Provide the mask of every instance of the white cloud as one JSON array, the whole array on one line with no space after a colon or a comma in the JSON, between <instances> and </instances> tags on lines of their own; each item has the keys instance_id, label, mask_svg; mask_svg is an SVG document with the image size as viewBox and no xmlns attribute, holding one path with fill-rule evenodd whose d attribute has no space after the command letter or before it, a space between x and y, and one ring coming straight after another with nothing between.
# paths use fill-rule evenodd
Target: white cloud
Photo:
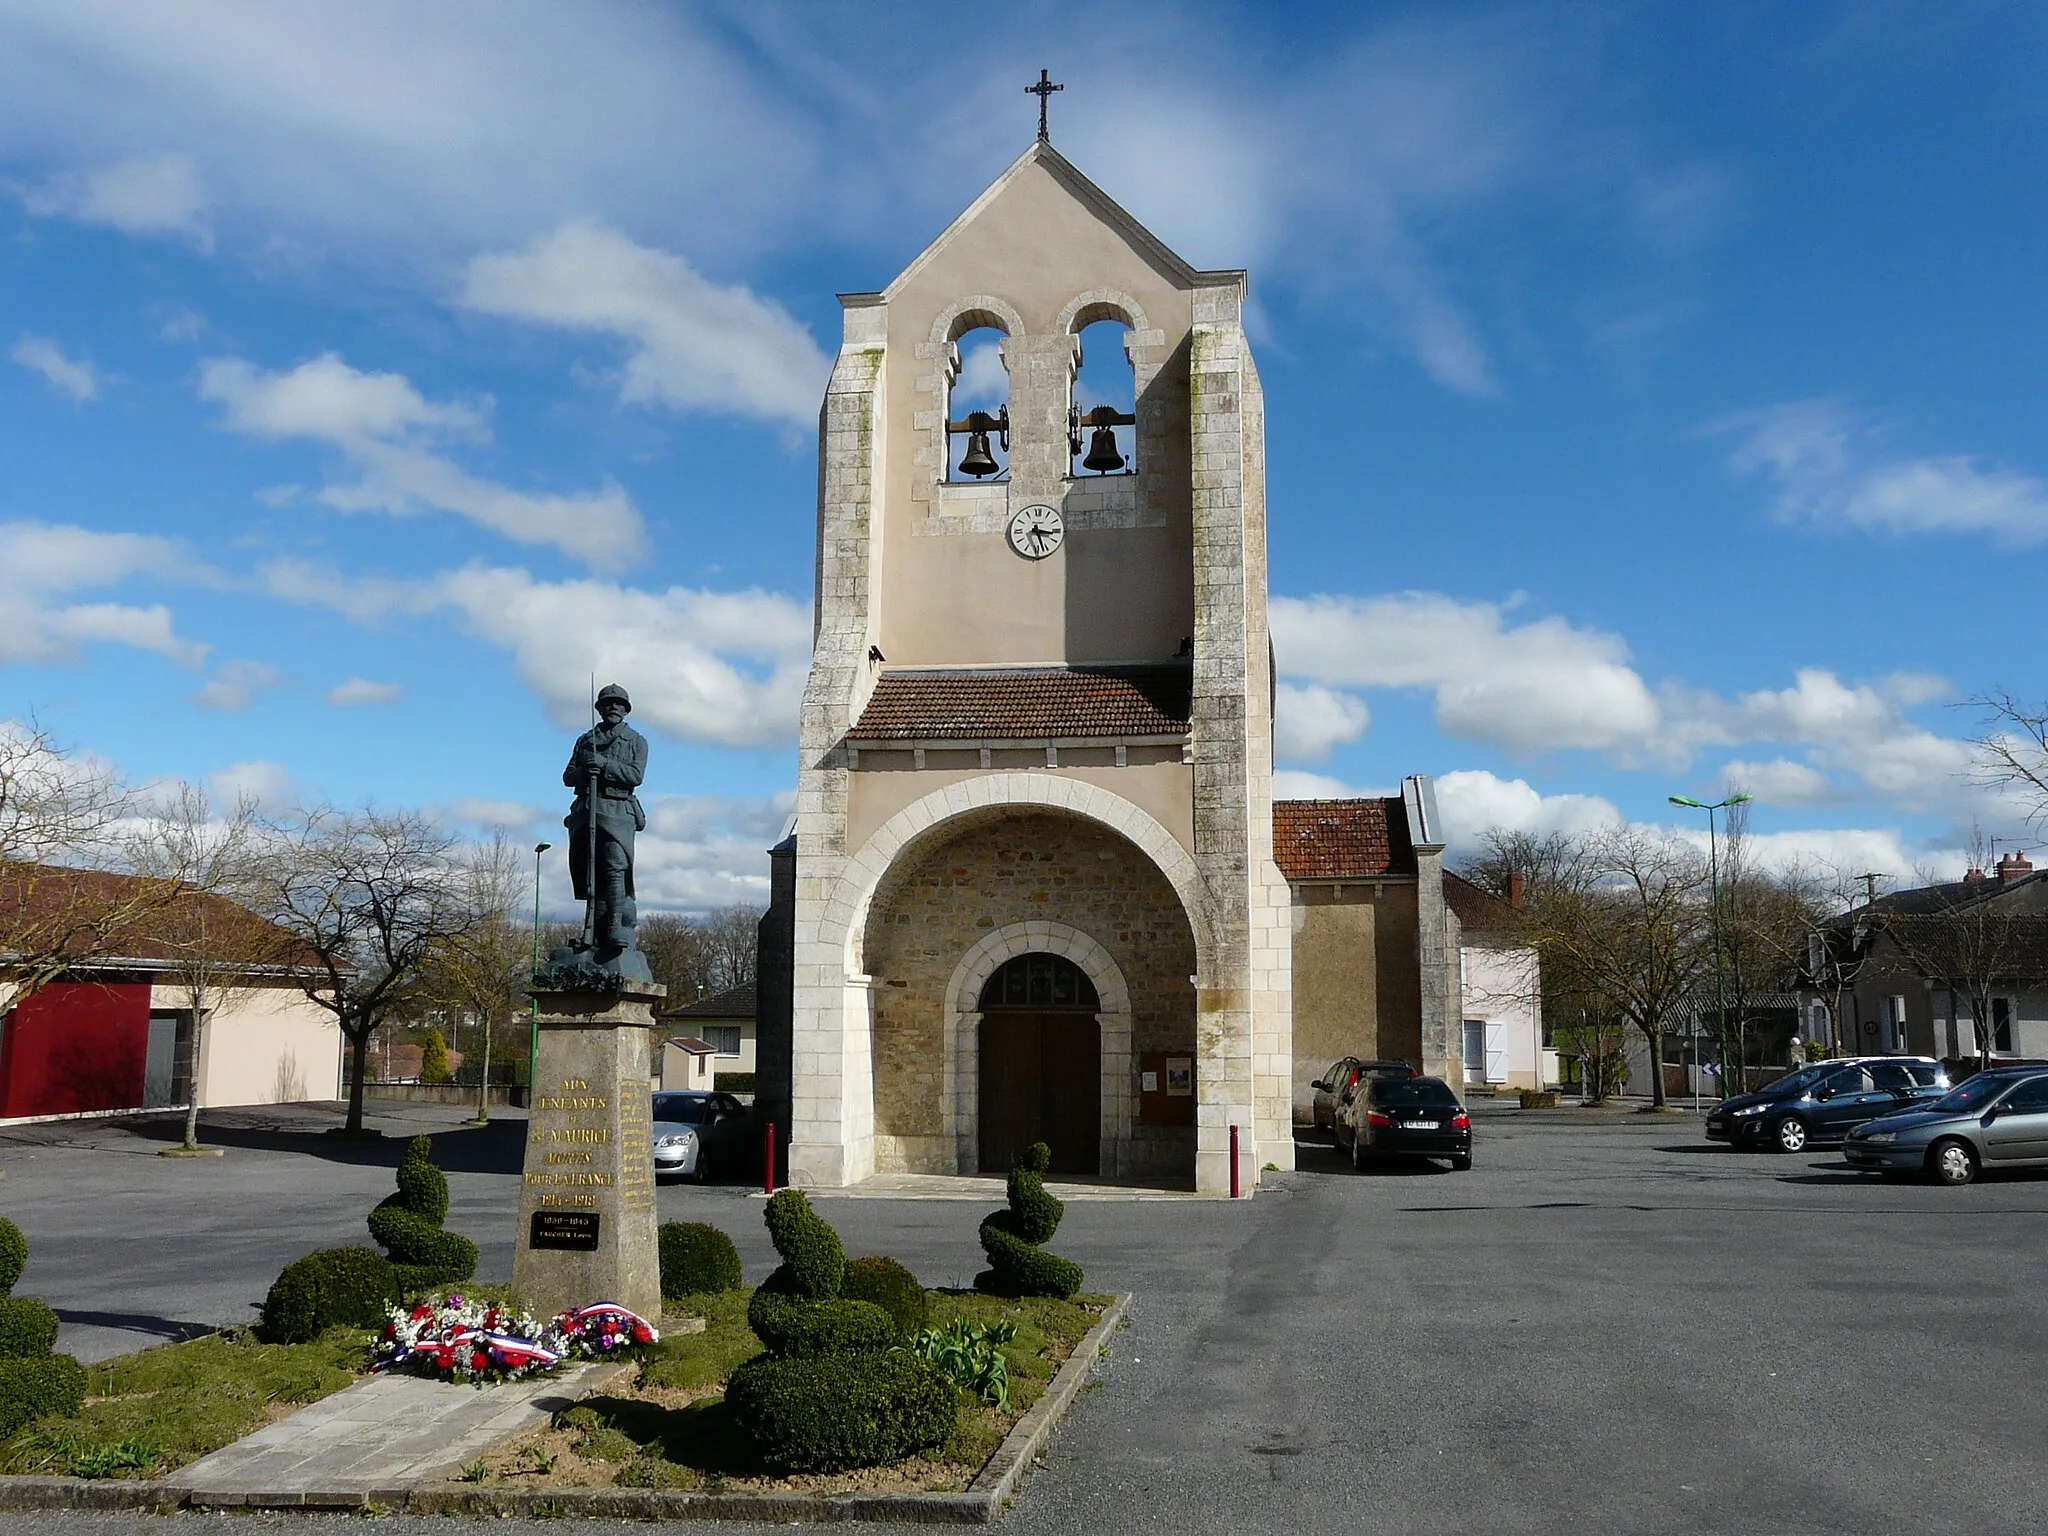
<instances>
[{"instance_id":1,"label":"white cloud","mask_svg":"<svg viewBox=\"0 0 2048 1536\"><path fill-rule=\"evenodd\" d=\"M209 358L201 366L200 396L223 405L224 428L271 441L306 439L338 448L361 475L353 484L329 484L317 499L340 511L380 510L403 516L431 508L454 513L521 543L552 545L606 570L625 564L644 550L642 519L624 489L609 481L598 491L569 495L522 492L472 475L436 449L445 440L487 441L486 410L462 404L428 402L401 374L358 371L331 352L284 372L265 372L240 359Z\"/></svg>"},{"instance_id":2,"label":"white cloud","mask_svg":"<svg viewBox=\"0 0 2048 1536\"><path fill-rule=\"evenodd\" d=\"M1316 684L1304 686L1283 682L1277 685L1275 703L1275 756L1284 761L1324 761L1336 744L1357 740L1368 728L1371 715L1366 704L1355 696Z\"/></svg>"},{"instance_id":3,"label":"white cloud","mask_svg":"<svg viewBox=\"0 0 2048 1536\"><path fill-rule=\"evenodd\" d=\"M473 567L439 578L438 589L472 633L511 650L519 677L544 700L552 720L562 728L580 728L589 721L589 678L623 684L635 701L635 719L677 739L741 746L778 745L793 741L813 633L808 606L762 590L726 593L678 588L656 593L595 581L541 582L522 570Z\"/></svg>"},{"instance_id":4,"label":"white cloud","mask_svg":"<svg viewBox=\"0 0 2048 1536\"><path fill-rule=\"evenodd\" d=\"M1335 776L1298 769L1277 769L1272 776L1272 794L1274 799L1330 799L1385 798L1395 791L1358 788Z\"/></svg>"},{"instance_id":5,"label":"white cloud","mask_svg":"<svg viewBox=\"0 0 2048 1536\"><path fill-rule=\"evenodd\" d=\"M343 707L390 704L400 702L406 691L402 684L375 682L352 676L345 682L329 690L325 697L327 703L332 706Z\"/></svg>"},{"instance_id":6,"label":"white cloud","mask_svg":"<svg viewBox=\"0 0 2048 1536\"><path fill-rule=\"evenodd\" d=\"M43 216L59 215L136 234L172 234L186 236L204 249L211 249L212 233L206 217L207 201L191 159L178 153L125 159L92 171L64 173L26 197L30 212Z\"/></svg>"},{"instance_id":7,"label":"white cloud","mask_svg":"<svg viewBox=\"0 0 2048 1536\"><path fill-rule=\"evenodd\" d=\"M207 581L218 580L212 572L189 563L173 543L156 537L124 533L104 533L73 526L20 521L0 524L0 663L44 663L75 660L81 644L114 643L158 653L183 666L198 667L209 647L178 634L169 607L99 603L53 606L46 601L51 595L115 586L135 576Z\"/></svg>"},{"instance_id":8,"label":"white cloud","mask_svg":"<svg viewBox=\"0 0 2048 1536\"><path fill-rule=\"evenodd\" d=\"M195 702L206 708L229 712L239 712L247 709L256 693L274 687L279 679L279 669L270 663L232 658L223 663L215 676L204 684L193 696Z\"/></svg>"},{"instance_id":9,"label":"white cloud","mask_svg":"<svg viewBox=\"0 0 2048 1536\"><path fill-rule=\"evenodd\" d=\"M14 361L42 375L51 386L77 402L88 402L99 398L100 375L88 359L68 357L53 339L24 333L9 354Z\"/></svg>"},{"instance_id":10,"label":"white cloud","mask_svg":"<svg viewBox=\"0 0 2048 1536\"><path fill-rule=\"evenodd\" d=\"M618 338L629 348L618 386L626 403L734 413L802 424L814 420L830 365L808 332L778 305L742 287L711 284L680 256L644 246L601 222L585 220L566 224L519 251L479 256L470 265L459 302L470 308L511 319Z\"/></svg>"},{"instance_id":11,"label":"white cloud","mask_svg":"<svg viewBox=\"0 0 2048 1536\"><path fill-rule=\"evenodd\" d=\"M331 608L360 624L373 625L393 613L425 613L438 606L439 599L431 587L419 582L379 577L348 577L332 569L297 560L286 559L269 562L260 568L257 577L266 593L285 600Z\"/></svg>"},{"instance_id":12,"label":"white cloud","mask_svg":"<svg viewBox=\"0 0 2048 1536\"><path fill-rule=\"evenodd\" d=\"M206 334L210 327L206 317L190 307L180 306L169 313L159 328L158 335L161 340L174 343L196 341Z\"/></svg>"},{"instance_id":13,"label":"white cloud","mask_svg":"<svg viewBox=\"0 0 2048 1536\"><path fill-rule=\"evenodd\" d=\"M1479 837L1494 828L1540 835L1552 832L1583 832L1621 820L1615 805L1601 797L1578 794L1544 795L1522 778L1504 779L1484 770L1460 770L1437 776L1435 784L1440 812L1454 856L1468 856L1477 851Z\"/></svg>"},{"instance_id":14,"label":"white cloud","mask_svg":"<svg viewBox=\"0 0 2048 1536\"><path fill-rule=\"evenodd\" d=\"M951 407L956 413L961 409L991 407L1007 401L1009 394L1009 378L997 341L983 339L961 348L961 366L952 391Z\"/></svg>"},{"instance_id":15,"label":"white cloud","mask_svg":"<svg viewBox=\"0 0 2048 1536\"><path fill-rule=\"evenodd\" d=\"M1984 534L2003 547L2030 547L2048 541L2048 481L2020 471L1988 465L1968 455L1885 458L1878 451L1879 432L1832 398L1794 402L1728 418L1712 429L1740 435L1732 461L1738 472L1763 474L1778 486L1778 512L1786 518L1894 534Z\"/></svg>"},{"instance_id":16,"label":"white cloud","mask_svg":"<svg viewBox=\"0 0 2048 1536\"><path fill-rule=\"evenodd\" d=\"M1500 604L1464 603L1440 594L1413 592L1363 598L1328 596L1271 599L1271 623L1283 674L1341 687L1427 687L1434 691L1438 725L1452 736L1500 743L1515 752L1538 752L1568 747L1607 749L1638 745L1654 737L1661 717L1656 697L1627 661L1628 647L1618 636L1579 629L1554 616L1511 627Z\"/></svg>"},{"instance_id":17,"label":"white cloud","mask_svg":"<svg viewBox=\"0 0 2048 1536\"><path fill-rule=\"evenodd\" d=\"M289 806L299 797L300 785L283 765L267 760L245 760L233 763L208 775L207 787L217 802L232 805L245 798L265 810L278 810Z\"/></svg>"},{"instance_id":18,"label":"white cloud","mask_svg":"<svg viewBox=\"0 0 2048 1536\"><path fill-rule=\"evenodd\" d=\"M1825 773L1809 764L1781 758L1763 762L1729 761L1720 768L1721 783L1730 792L1742 791L1749 794L1760 804L1774 806L1806 806L1831 804L1846 798L1845 789Z\"/></svg>"},{"instance_id":19,"label":"white cloud","mask_svg":"<svg viewBox=\"0 0 2048 1536\"><path fill-rule=\"evenodd\" d=\"M456 800L447 807L448 814L457 819L478 826L509 831L529 827L544 814L540 808L527 803L469 797Z\"/></svg>"}]
</instances>

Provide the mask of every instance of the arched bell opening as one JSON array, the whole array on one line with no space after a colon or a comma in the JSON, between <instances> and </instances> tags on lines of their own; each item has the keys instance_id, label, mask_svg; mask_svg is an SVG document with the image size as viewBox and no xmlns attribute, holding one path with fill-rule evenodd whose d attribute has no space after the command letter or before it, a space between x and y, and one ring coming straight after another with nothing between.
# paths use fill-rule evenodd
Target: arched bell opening
<instances>
[{"instance_id":1,"label":"arched bell opening","mask_svg":"<svg viewBox=\"0 0 2048 1536\"><path fill-rule=\"evenodd\" d=\"M1101 1001L1093 982L1074 961L1056 953L1031 952L1007 960L987 979L978 998L978 1160L981 1173L1008 1173L1029 1146L1044 1141L1050 1152L1049 1172L1067 1177L1101 1172L1102 1031L1097 1016Z\"/></svg>"},{"instance_id":2,"label":"arched bell opening","mask_svg":"<svg viewBox=\"0 0 2048 1536\"><path fill-rule=\"evenodd\" d=\"M1130 326L1123 318L1115 316L1091 320L1076 333L1078 362L1073 379L1069 419L1070 476L1089 478L1117 474L1134 474L1137 470L1135 367L1129 355Z\"/></svg>"},{"instance_id":3,"label":"arched bell opening","mask_svg":"<svg viewBox=\"0 0 2048 1536\"><path fill-rule=\"evenodd\" d=\"M954 341L948 365L948 403L945 422L947 482L974 483L1007 479L1010 465L1010 382L1004 350L1005 333L998 326L982 324L963 331Z\"/></svg>"}]
</instances>

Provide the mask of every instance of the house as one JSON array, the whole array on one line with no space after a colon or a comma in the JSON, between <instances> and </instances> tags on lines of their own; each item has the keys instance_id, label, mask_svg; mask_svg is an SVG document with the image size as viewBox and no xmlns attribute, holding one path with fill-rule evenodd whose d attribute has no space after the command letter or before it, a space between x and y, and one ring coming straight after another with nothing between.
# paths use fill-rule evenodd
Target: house
<instances>
[{"instance_id":1,"label":"house","mask_svg":"<svg viewBox=\"0 0 2048 1536\"><path fill-rule=\"evenodd\" d=\"M2048 871L2036 870L2022 853L2009 853L1989 872L1972 867L1961 880L1882 895L1829 921L1811 939L1797 994L1803 1035L1824 1042L1836 1054L1915 1054L1957 1061L1978 1058L1981 1029L1995 1058L2048 1059Z\"/></svg>"},{"instance_id":2,"label":"house","mask_svg":"<svg viewBox=\"0 0 2048 1536\"><path fill-rule=\"evenodd\" d=\"M716 1087L713 1066L717 1048L705 1039L689 1036L677 1036L664 1040L660 1060L660 1088L665 1091L688 1090L710 1090Z\"/></svg>"},{"instance_id":3,"label":"house","mask_svg":"<svg viewBox=\"0 0 2048 1536\"><path fill-rule=\"evenodd\" d=\"M751 980L660 1014L659 1022L707 1042L713 1054L711 1070L716 1076L749 1078L756 1072L756 1030L757 984Z\"/></svg>"},{"instance_id":4,"label":"house","mask_svg":"<svg viewBox=\"0 0 2048 1536\"><path fill-rule=\"evenodd\" d=\"M1443 899L1456 918L1463 1043L1463 1078L1465 1087L1538 1090L1558 1084L1556 1052L1546 1047L1543 1028L1540 958L1535 948L1519 940L1514 927L1515 904L1448 870L1443 877ZM1519 895L1520 878L1515 876L1513 895Z\"/></svg>"},{"instance_id":5,"label":"house","mask_svg":"<svg viewBox=\"0 0 2048 1536\"><path fill-rule=\"evenodd\" d=\"M97 911L118 913L113 932L101 932L53 979L33 987L7 975L7 956L0 953L0 1121L182 1107L192 1099L209 1108L341 1098L343 1041L334 1014L307 999L298 981L308 960L285 934L246 909L217 896L187 890L163 902L133 902L134 878L102 871L16 865L0 883L0 935L49 926L53 915Z\"/></svg>"}]
</instances>

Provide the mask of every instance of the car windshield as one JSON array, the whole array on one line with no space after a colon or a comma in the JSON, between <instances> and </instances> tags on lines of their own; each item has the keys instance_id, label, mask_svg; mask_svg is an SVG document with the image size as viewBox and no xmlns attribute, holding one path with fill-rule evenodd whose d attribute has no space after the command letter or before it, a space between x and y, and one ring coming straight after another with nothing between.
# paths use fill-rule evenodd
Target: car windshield
<instances>
[{"instance_id":1,"label":"car windshield","mask_svg":"<svg viewBox=\"0 0 2048 1536\"><path fill-rule=\"evenodd\" d=\"M1952 1113L1967 1113L1983 1108L2010 1086L2012 1079L1985 1074L1980 1074L1969 1079L1929 1106L1934 1111Z\"/></svg>"},{"instance_id":2,"label":"car windshield","mask_svg":"<svg viewBox=\"0 0 2048 1536\"><path fill-rule=\"evenodd\" d=\"M1456 1106L1456 1097L1448 1085L1440 1081L1421 1079L1383 1079L1375 1082L1372 1091L1372 1101L1383 1106L1398 1108L1417 1106Z\"/></svg>"},{"instance_id":3,"label":"car windshield","mask_svg":"<svg viewBox=\"0 0 2048 1536\"><path fill-rule=\"evenodd\" d=\"M655 1121L695 1125L702 1123L709 1101L706 1096L691 1094L662 1094L654 1096L652 1116Z\"/></svg>"},{"instance_id":4,"label":"car windshield","mask_svg":"<svg viewBox=\"0 0 2048 1536\"><path fill-rule=\"evenodd\" d=\"M1807 1067L1793 1072L1767 1085L1765 1092L1775 1094L1797 1094L1809 1090L1821 1080L1825 1069L1818 1067Z\"/></svg>"}]
</instances>

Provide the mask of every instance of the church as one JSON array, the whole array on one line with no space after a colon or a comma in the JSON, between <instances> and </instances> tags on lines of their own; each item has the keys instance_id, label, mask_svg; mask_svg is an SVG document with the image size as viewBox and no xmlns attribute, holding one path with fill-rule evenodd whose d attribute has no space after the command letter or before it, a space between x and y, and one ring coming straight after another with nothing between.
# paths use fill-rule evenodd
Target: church
<instances>
[{"instance_id":1,"label":"church","mask_svg":"<svg viewBox=\"0 0 2048 1536\"><path fill-rule=\"evenodd\" d=\"M841 294L844 332L820 415L814 656L802 707L795 829L773 853L773 900L762 927L756 1114L776 1123L790 1183L842 1187L881 1173L1003 1174L1023 1147L1046 1140L1056 1175L1224 1192L1254 1186L1262 1168L1290 1169L1312 1082L1338 1056L1393 1056L1461 1081L1460 917L1446 898L1442 831L1428 778L1383 799L1275 802L1272 795L1274 662L1267 624L1264 399L1243 322L1247 273L1198 270L1177 256L1041 137L883 290ZM1081 383L1085 357L1125 367L1127 399L1096 399ZM977 347L1001 361L970 378Z\"/></svg>"}]
</instances>

